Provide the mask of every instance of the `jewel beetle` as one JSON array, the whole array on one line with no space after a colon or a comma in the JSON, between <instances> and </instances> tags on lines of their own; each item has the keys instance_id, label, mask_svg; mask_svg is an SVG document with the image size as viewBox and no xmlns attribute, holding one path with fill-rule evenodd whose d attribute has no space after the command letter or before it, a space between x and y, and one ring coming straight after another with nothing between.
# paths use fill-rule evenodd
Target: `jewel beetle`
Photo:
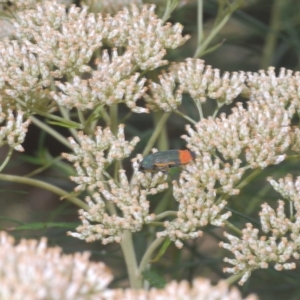
<instances>
[{"instance_id":1,"label":"jewel beetle","mask_svg":"<svg viewBox=\"0 0 300 300\"><path fill-rule=\"evenodd\" d=\"M174 167L184 165L195 159L196 155L193 151L187 150L169 150L165 151L161 151L150 154L145 157L141 162L139 168L140 171L152 171L156 170L165 171L169 169L167 168Z\"/></svg>"}]
</instances>

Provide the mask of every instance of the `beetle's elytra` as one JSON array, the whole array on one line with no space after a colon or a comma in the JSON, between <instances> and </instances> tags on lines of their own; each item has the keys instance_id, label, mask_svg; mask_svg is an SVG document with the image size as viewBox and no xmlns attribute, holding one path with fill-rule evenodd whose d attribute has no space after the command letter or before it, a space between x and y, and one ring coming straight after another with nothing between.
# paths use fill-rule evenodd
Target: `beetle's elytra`
<instances>
[{"instance_id":1,"label":"beetle's elytra","mask_svg":"<svg viewBox=\"0 0 300 300\"><path fill-rule=\"evenodd\" d=\"M165 171L169 168L187 164L188 163L196 157L195 153L193 151L187 150L166 150L168 151L163 151L150 154L145 157L140 164L140 165L139 169L142 171L146 171L161 170Z\"/></svg>"}]
</instances>

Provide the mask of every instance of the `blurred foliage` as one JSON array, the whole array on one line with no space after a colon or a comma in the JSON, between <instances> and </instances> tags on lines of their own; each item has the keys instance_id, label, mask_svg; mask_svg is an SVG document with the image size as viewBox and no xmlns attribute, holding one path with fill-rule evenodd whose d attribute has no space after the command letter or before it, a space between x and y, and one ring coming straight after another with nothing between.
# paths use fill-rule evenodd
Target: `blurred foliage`
<instances>
[{"instance_id":1,"label":"blurred foliage","mask_svg":"<svg viewBox=\"0 0 300 300\"><path fill-rule=\"evenodd\" d=\"M218 45L213 51L200 57L208 64L223 71L257 71L272 65L278 70L282 67L299 71L300 45L300 1L286 0L245 1L243 6L234 12L227 23L211 42L210 47ZM103 261L112 268L115 276L113 286L127 286L126 270L119 246L112 244L104 246L97 242L89 244L83 241L66 236L68 221L75 229L77 220L77 208L69 203L58 201L58 197L36 188L4 182L0 182L0 229L8 231L16 237L37 238L41 236L48 236L50 245L57 244L64 248L65 252L74 252L88 250L93 253L92 259ZM187 242L183 250L178 250L172 243L160 260L154 263L156 273L148 273L147 276L154 281L161 275L168 281L172 279L192 279L197 276L203 276L215 281L228 276L222 272L224 251L218 247L219 241L224 239L221 229L207 227L203 238ZM34 171L35 178L52 183L71 192L74 186L67 178L71 172L69 165L62 161L59 154L67 150L52 138L32 125L24 142L25 154L15 154L6 169L6 173L21 175L29 174ZM241 289L244 294L256 293L262 299L300 299L299 279L300 270L278 272L270 269L256 271ZM258 213L261 203L268 200L269 203L278 199L278 195L264 179L273 173L275 166L266 168L250 185L241 190L240 195L228 200L231 210L235 212L231 220L239 229L251 218L252 222L258 222ZM180 22L184 27L184 34L190 34L191 38L185 45L168 53L167 59L171 61L181 61L194 55L198 39L197 16L197 1L189 1L189 3L174 11L168 21L173 23ZM153 130L153 117L149 115L131 114L125 106L120 105L119 112L120 123L126 119L126 132L128 140L138 135L141 139L134 154L141 153ZM172 115L168 121L164 138L168 141L158 142L156 148L162 145L171 149L184 148L184 142L180 137L184 132L184 120L176 115ZM212 30L217 17L220 4L225 1L205 0L203 9L204 37ZM276 167L278 178L290 173L297 176L299 168L295 159L290 159L281 164L281 168ZM147 246L147 232L140 232L135 237L137 254ZM194 107L186 98L181 110L193 118ZM159 206L164 194L159 197L153 196L152 207ZM124 166L130 175L132 165L127 161ZM8 149L0 149L1 157L5 157ZM207 116L211 110L209 103L205 108ZM232 106L223 108L221 112L229 112ZM68 136L67 130L60 128L61 134ZM167 204L171 209L176 204L171 201ZM177 174L170 174L170 181L176 178ZM155 78L157 73L148 75ZM246 215L238 213L246 210Z\"/></svg>"}]
</instances>

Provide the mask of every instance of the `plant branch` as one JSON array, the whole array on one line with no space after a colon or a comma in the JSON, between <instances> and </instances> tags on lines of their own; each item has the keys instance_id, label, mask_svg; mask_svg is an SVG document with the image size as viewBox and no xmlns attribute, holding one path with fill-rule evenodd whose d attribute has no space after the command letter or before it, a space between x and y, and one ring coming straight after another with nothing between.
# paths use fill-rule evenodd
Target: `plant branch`
<instances>
[{"instance_id":1,"label":"plant branch","mask_svg":"<svg viewBox=\"0 0 300 300\"><path fill-rule=\"evenodd\" d=\"M149 262L150 261L153 254L160 245L165 241L166 237L161 237L159 238L158 238L149 246L142 259L139 266L139 272L141 275L146 268Z\"/></svg>"},{"instance_id":2,"label":"plant branch","mask_svg":"<svg viewBox=\"0 0 300 300\"><path fill-rule=\"evenodd\" d=\"M43 122L39 120L33 116L31 114L30 119L31 119L33 123L46 132L52 136L57 140L67 147L72 150L72 147L68 140L63 136L59 133Z\"/></svg>"},{"instance_id":3,"label":"plant branch","mask_svg":"<svg viewBox=\"0 0 300 300\"><path fill-rule=\"evenodd\" d=\"M138 269L137 259L136 259L134 247L133 245L132 234L129 230L125 230L122 237L121 246L125 260L129 277L131 288L136 289L141 289L142 287L142 278L141 274Z\"/></svg>"},{"instance_id":4,"label":"plant branch","mask_svg":"<svg viewBox=\"0 0 300 300\"><path fill-rule=\"evenodd\" d=\"M165 113L165 115L164 113L158 122L157 121L156 127L150 139L149 139L147 144L144 150L142 155L145 156L149 153L155 142L159 136L163 127L168 119L170 115L170 113Z\"/></svg>"},{"instance_id":5,"label":"plant branch","mask_svg":"<svg viewBox=\"0 0 300 300\"><path fill-rule=\"evenodd\" d=\"M30 178L20 176L4 174L0 174L0 180L25 184L33 186L47 190L52 192L69 201L79 207L85 210L89 210L89 206L84 202L80 199L71 195L70 193L66 191L48 183L38 180Z\"/></svg>"},{"instance_id":6,"label":"plant branch","mask_svg":"<svg viewBox=\"0 0 300 300\"><path fill-rule=\"evenodd\" d=\"M9 153L8 154L3 162L0 167L0 174L2 171L5 167L9 161L12 155L14 148L10 147Z\"/></svg>"}]
</instances>

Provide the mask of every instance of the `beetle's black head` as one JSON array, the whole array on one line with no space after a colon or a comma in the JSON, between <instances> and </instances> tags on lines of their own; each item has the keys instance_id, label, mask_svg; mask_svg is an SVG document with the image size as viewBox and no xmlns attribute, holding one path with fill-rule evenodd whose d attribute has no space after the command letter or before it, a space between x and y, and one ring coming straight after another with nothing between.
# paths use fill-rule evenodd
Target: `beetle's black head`
<instances>
[{"instance_id":1,"label":"beetle's black head","mask_svg":"<svg viewBox=\"0 0 300 300\"><path fill-rule=\"evenodd\" d=\"M196 157L196 153L195 152L190 150L191 155L194 160Z\"/></svg>"},{"instance_id":2,"label":"beetle's black head","mask_svg":"<svg viewBox=\"0 0 300 300\"><path fill-rule=\"evenodd\" d=\"M139 165L139 169L138 170L140 171L144 171L145 169L143 165L143 161L141 161Z\"/></svg>"},{"instance_id":3,"label":"beetle's black head","mask_svg":"<svg viewBox=\"0 0 300 300\"><path fill-rule=\"evenodd\" d=\"M155 167L153 163L153 160L152 155L149 155L145 157L144 158L140 163L139 168L140 172L141 171L153 170Z\"/></svg>"}]
</instances>

